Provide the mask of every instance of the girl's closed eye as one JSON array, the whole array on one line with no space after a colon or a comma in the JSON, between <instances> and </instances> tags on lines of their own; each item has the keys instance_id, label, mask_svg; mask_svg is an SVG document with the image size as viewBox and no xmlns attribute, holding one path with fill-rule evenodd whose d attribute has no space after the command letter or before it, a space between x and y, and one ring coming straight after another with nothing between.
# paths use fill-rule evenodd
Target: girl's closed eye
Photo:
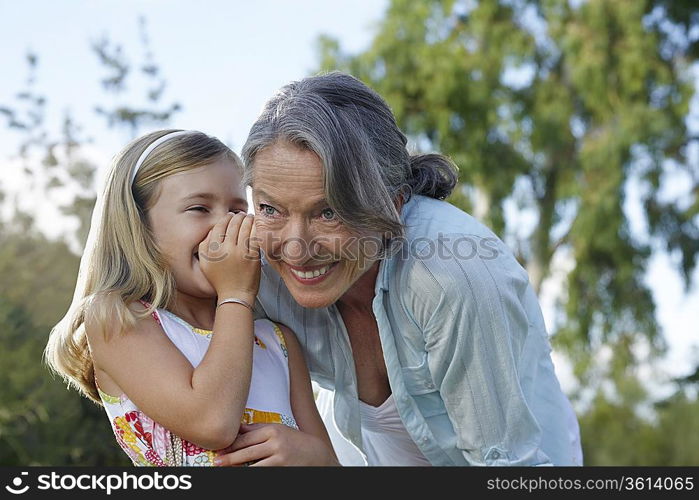
<instances>
[{"instance_id":1,"label":"girl's closed eye","mask_svg":"<svg viewBox=\"0 0 699 500\"><path fill-rule=\"evenodd\" d=\"M187 211L196 211L200 212L205 213L209 211L207 207L201 206L195 206L187 209Z\"/></svg>"}]
</instances>

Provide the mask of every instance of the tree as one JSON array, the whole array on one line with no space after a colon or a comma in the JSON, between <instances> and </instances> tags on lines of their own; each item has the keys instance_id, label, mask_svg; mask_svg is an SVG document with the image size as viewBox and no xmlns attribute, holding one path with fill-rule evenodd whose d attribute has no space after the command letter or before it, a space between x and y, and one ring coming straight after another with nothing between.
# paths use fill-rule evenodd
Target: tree
<instances>
[{"instance_id":1,"label":"tree","mask_svg":"<svg viewBox=\"0 0 699 500\"><path fill-rule=\"evenodd\" d=\"M141 17L139 21L142 48L145 56L140 68L140 73L144 76L149 87L146 93L146 104L140 108L135 107L125 100L113 106L110 111L100 106L95 107L96 112L106 118L109 127L124 127L129 129L131 138L135 138L144 125L167 123L175 113L182 109L176 101L163 108L159 108L166 86L166 80L161 76L159 67L155 62L147 32L147 24L145 18ZM102 38L92 43L92 48L105 68L109 71L108 75L101 80L104 89L118 99L125 96L127 88L126 82L133 69L123 52L121 46L113 43L107 38Z\"/></svg>"},{"instance_id":2,"label":"tree","mask_svg":"<svg viewBox=\"0 0 699 500\"><path fill-rule=\"evenodd\" d=\"M650 408L642 408L645 404L645 392L634 378L627 378L619 397L611 397L600 390L596 394L592 404L579 416L585 464L590 465L684 466L699 464L699 436L694 430L699 417L699 402L696 391L689 387L697 382L688 377L676 381L677 385L675 393L652 404Z\"/></svg>"},{"instance_id":3,"label":"tree","mask_svg":"<svg viewBox=\"0 0 699 500\"><path fill-rule=\"evenodd\" d=\"M699 56L699 4L690 0L503 0L414 2L407 0L392 0L369 48L356 55L344 53L336 40L326 36L319 39L321 70L344 69L365 81L385 97L418 150L438 150L451 156L460 169L461 187L450 200L483 220L509 243L526 269L536 290L540 292L556 262L571 262L557 307L553 341L573 359L576 376L587 387L598 387L608 378L620 382L636 364L643 347L656 357L665 347L656 317L653 296L643 277L653 251L667 251L677 256L688 288L699 250L699 181L697 160L687 157L694 138L686 125L694 85L690 69ZM634 233L625 204L633 186L641 193L639 204L647 234ZM679 176L686 180L683 198L668 200L662 195L669 181Z\"/></svg>"},{"instance_id":4,"label":"tree","mask_svg":"<svg viewBox=\"0 0 699 500\"><path fill-rule=\"evenodd\" d=\"M47 333L64 311L70 301L79 259L73 254L65 243L48 240L38 233L28 233L3 226L0 236L0 337L3 348L0 352L0 365L3 371L3 383L0 387L0 465L126 465L128 460L114 442L109 424L100 408L73 392L69 392L63 383L48 374L42 360Z\"/></svg>"}]
</instances>

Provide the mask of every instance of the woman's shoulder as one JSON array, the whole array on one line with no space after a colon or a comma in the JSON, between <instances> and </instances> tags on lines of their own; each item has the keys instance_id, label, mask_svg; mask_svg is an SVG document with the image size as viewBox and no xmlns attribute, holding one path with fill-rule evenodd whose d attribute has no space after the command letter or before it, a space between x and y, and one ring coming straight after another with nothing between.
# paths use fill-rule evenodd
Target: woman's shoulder
<instances>
[{"instance_id":1,"label":"woman's shoulder","mask_svg":"<svg viewBox=\"0 0 699 500\"><path fill-rule=\"evenodd\" d=\"M487 226L457 207L447 202L418 196L406 208L405 218L406 236L395 256L391 260L392 280L400 282L398 289L406 291L443 291L470 285L478 288L482 282L491 281L502 273L517 280L524 279L526 275L509 248ZM420 285L414 287L416 280Z\"/></svg>"},{"instance_id":2,"label":"woman's shoulder","mask_svg":"<svg viewBox=\"0 0 699 500\"><path fill-rule=\"evenodd\" d=\"M410 243L417 246L422 246L426 243L442 239L446 236L471 236L479 238L497 238L493 232L483 223L473 216L455 205L443 200L439 200L418 195L410 199L401 212L401 218L406 230L405 239Z\"/></svg>"}]
</instances>

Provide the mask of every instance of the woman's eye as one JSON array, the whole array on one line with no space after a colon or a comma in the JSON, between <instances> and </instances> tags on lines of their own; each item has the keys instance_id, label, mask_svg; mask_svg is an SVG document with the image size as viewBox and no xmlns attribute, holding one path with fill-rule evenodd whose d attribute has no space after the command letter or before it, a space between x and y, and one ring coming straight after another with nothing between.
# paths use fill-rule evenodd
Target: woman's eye
<instances>
[{"instance_id":1,"label":"woman's eye","mask_svg":"<svg viewBox=\"0 0 699 500\"><path fill-rule=\"evenodd\" d=\"M192 207L188 209L188 211L195 210L193 211L208 212L208 210L206 207L200 206L195 206L197 207Z\"/></svg>"},{"instance_id":2,"label":"woman's eye","mask_svg":"<svg viewBox=\"0 0 699 500\"><path fill-rule=\"evenodd\" d=\"M335 220L336 216L335 211L329 208L325 208L321 213L321 218L328 221L333 220Z\"/></svg>"},{"instance_id":3,"label":"woman's eye","mask_svg":"<svg viewBox=\"0 0 699 500\"><path fill-rule=\"evenodd\" d=\"M273 207L269 205L264 204L260 204L259 207L260 212L265 215L271 216L275 215L276 211L277 210Z\"/></svg>"}]
</instances>

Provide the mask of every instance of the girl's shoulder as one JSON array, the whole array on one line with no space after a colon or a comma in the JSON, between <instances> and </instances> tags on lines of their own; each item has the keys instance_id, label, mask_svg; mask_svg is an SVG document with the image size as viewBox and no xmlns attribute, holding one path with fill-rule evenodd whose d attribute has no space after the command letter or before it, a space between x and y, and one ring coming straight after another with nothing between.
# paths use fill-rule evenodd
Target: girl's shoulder
<instances>
[{"instance_id":1,"label":"girl's shoulder","mask_svg":"<svg viewBox=\"0 0 699 500\"><path fill-rule=\"evenodd\" d=\"M126 303L119 297L108 294L97 294L85 305L84 322L85 333L92 342L109 339L113 337L120 336L134 330L156 332L161 328L160 320L156 310L152 310L150 315L148 312L151 307L149 303L139 300Z\"/></svg>"},{"instance_id":2,"label":"girl's shoulder","mask_svg":"<svg viewBox=\"0 0 699 500\"><path fill-rule=\"evenodd\" d=\"M152 304L142 299L140 299L130 303L129 306L130 310L135 314L144 319L147 319L146 313L160 326L162 326L162 323L159 309L152 306Z\"/></svg>"}]
</instances>

